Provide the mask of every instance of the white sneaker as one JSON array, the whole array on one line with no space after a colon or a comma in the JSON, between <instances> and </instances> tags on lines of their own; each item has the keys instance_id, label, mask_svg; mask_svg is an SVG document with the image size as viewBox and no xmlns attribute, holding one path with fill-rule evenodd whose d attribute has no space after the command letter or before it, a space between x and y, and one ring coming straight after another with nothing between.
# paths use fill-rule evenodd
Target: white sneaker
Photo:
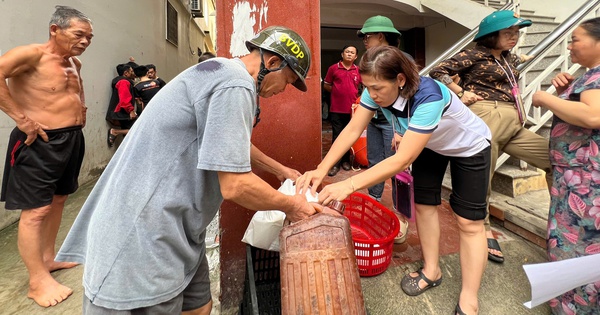
<instances>
[{"instance_id":1,"label":"white sneaker","mask_svg":"<svg viewBox=\"0 0 600 315\"><path fill-rule=\"evenodd\" d=\"M394 243L397 244L401 244L405 242L407 237L408 227L408 222L400 220L399 219L400 225L400 227L398 235L394 238Z\"/></svg>"}]
</instances>

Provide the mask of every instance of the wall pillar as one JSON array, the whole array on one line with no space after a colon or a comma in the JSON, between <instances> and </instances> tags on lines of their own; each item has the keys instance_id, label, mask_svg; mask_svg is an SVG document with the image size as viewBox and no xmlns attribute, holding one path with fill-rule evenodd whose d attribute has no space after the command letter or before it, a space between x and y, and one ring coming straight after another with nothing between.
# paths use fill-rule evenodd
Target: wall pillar
<instances>
[{"instance_id":1,"label":"wall pillar","mask_svg":"<svg viewBox=\"0 0 600 315\"><path fill-rule=\"evenodd\" d=\"M320 0L246 0L224 0L216 2L217 10L217 56L226 58L242 56L243 40L248 39L267 26L278 25L289 27L301 35L310 47L312 54L312 63L306 81L308 92L301 92L289 85L284 93L267 99L260 99L261 121L253 131L252 142L265 153L283 164L303 172L314 169L321 160L321 106L320 71ZM221 208L221 299L223 314L229 314L229 309L237 308L242 298L245 269L245 245L241 239L254 212L226 201ZM277 189L280 185L274 176L256 173Z\"/></svg>"}]
</instances>

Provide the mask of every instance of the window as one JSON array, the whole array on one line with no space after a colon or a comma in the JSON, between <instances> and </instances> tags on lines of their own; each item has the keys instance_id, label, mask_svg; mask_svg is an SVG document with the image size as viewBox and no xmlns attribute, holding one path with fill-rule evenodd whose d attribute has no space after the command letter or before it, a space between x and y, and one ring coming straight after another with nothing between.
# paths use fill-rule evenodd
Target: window
<instances>
[{"instance_id":1,"label":"window","mask_svg":"<svg viewBox=\"0 0 600 315\"><path fill-rule=\"evenodd\" d=\"M167 15L167 22L166 39L171 43L176 46L178 46L178 12L168 0L167 5L166 11Z\"/></svg>"}]
</instances>

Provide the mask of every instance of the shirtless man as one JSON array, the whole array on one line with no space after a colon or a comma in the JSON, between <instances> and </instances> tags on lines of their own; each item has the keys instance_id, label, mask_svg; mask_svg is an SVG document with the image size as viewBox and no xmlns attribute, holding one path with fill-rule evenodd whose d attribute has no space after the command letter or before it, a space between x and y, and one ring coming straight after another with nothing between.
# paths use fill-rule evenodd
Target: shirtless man
<instances>
[{"instance_id":1,"label":"shirtless man","mask_svg":"<svg viewBox=\"0 0 600 315\"><path fill-rule=\"evenodd\" d=\"M49 24L49 41L43 44L33 44L14 48L0 58L0 109L16 122L16 126L10 136L1 197L6 209L22 209L18 231L18 249L29 274L29 286L28 297L43 307L54 306L72 294L72 290L56 281L49 273L56 270L74 267L75 263L55 262L55 241L60 224L65 201L78 187L77 179L84 153L84 142L82 130L86 120L86 109L82 81L80 75L81 62L75 57L81 55L90 44L93 35L90 19L75 9L64 6L57 6Z\"/></svg>"}]
</instances>

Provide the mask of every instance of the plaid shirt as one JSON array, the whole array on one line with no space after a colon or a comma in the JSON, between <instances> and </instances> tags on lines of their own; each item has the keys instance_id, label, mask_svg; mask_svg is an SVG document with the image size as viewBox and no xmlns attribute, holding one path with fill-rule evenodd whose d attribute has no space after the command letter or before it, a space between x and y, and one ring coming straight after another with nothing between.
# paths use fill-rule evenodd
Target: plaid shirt
<instances>
[{"instance_id":1,"label":"plaid shirt","mask_svg":"<svg viewBox=\"0 0 600 315\"><path fill-rule=\"evenodd\" d=\"M452 57L440 63L429 72L430 77L439 80L445 73L451 76L458 74L461 79L460 85L465 91L469 91L481 96L485 100L494 101L515 102L511 92L511 86L508 80L507 75L497 63L490 49L482 46L475 46L474 48L461 51ZM521 62L519 57L506 51L501 54L509 64L513 72L514 76L518 81L519 73L515 67ZM502 67L506 68L505 60L498 60Z\"/></svg>"}]
</instances>

